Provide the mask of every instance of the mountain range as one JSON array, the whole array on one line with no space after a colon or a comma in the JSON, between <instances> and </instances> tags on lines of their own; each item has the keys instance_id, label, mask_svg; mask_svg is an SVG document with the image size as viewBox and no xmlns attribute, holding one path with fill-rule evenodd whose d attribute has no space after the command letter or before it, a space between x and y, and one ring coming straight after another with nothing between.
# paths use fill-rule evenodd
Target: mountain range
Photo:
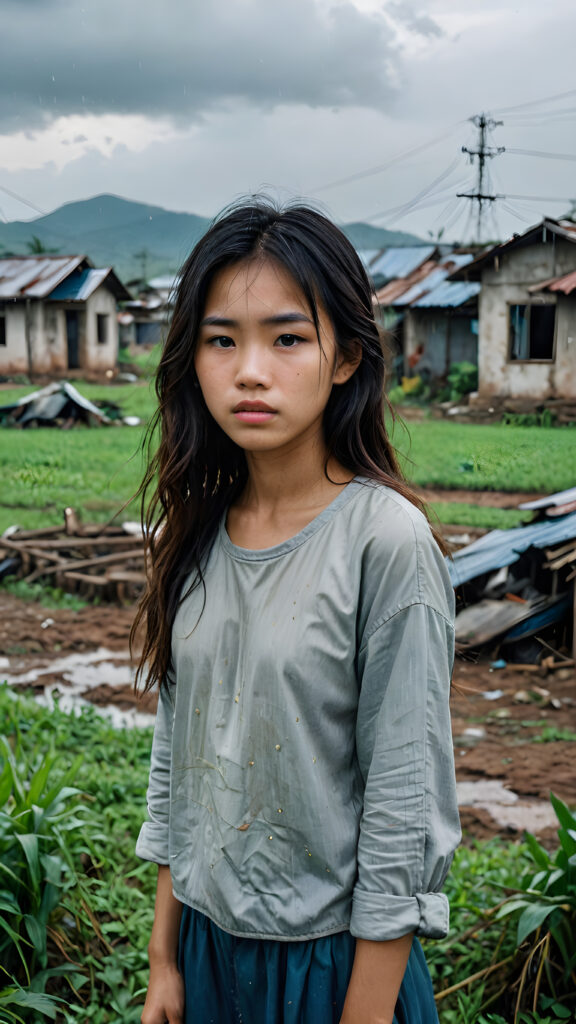
<instances>
[{"instance_id":1,"label":"mountain range","mask_svg":"<svg viewBox=\"0 0 576 1024\"><path fill-rule=\"evenodd\" d=\"M111 195L104 195L65 204L51 213L29 221L14 221L0 224L0 255L26 255L36 251L54 251L64 254L81 254L89 256L95 266L113 266L123 282L176 272L194 244L208 228L211 219L199 215L176 212ZM387 230L363 223L340 225L357 249L380 249L385 247L423 244L421 239L407 233Z\"/></svg>"}]
</instances>

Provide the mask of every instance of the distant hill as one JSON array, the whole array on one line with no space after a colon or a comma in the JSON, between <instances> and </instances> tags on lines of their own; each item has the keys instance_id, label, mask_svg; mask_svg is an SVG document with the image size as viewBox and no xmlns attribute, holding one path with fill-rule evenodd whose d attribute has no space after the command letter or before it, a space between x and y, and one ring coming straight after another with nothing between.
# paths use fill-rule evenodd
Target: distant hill
<instances>
[{"instance_id":1,"label":"distant hill","mask_svg":"<svg viewBox=\"0 0 576 1024\"><path fill-rule=\"evenodd\" d=\"M143 269L148 278L177 270L195 243L207 229L211 219L193 214L175 212L110 195L101 195L90 199L68 203L49 214L27 222L17 221L0 224L0 254L28 254L33 235L47 249L55 249L64 254L86 254L98 266L112 265L124 282L141 277ZM398 246L418 244L421 240L410 234L390 231L360 223L341 226L357 249L377 249L392 245Z\"/></svg>"}]
</instances>

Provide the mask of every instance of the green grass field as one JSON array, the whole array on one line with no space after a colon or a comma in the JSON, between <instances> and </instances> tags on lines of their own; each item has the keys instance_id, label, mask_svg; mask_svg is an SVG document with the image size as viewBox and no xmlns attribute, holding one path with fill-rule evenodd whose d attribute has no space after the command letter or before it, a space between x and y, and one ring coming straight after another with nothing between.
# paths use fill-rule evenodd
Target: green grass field
<instances>
[{"instance_id":1,"label":"green grass field","mask_svg":"<svg viewBox=\"0 0 576 1024\"><path fill-rule=\"evenodd\" d=\"M26 529L61 522L63 507L74 506L86 521L106 521L119 512L122 519L138 517L135 504L122 508L139 487L143 466L140 449L145 427L112 427L90 428L78 427L68 431L47 428L26 430L0 429L0 532L15 523ZM407 478L417 485L454 489L552 492L576 486L576 431L566 428L461 425L445 421L427 420L406 425L397 422L392 437L400 452ZM124 414L139 415L145 422L152 414L156 403L151 384L141 382L123 385L78 384L83 394L91 400L108 399L121 405ZM516 525L523 517L518 511L484 508L474 504L438 503L432 506L440 521L493 528ZM0 390L0 406L34 390L27 386Z\"/></svg>"}]
</instances>

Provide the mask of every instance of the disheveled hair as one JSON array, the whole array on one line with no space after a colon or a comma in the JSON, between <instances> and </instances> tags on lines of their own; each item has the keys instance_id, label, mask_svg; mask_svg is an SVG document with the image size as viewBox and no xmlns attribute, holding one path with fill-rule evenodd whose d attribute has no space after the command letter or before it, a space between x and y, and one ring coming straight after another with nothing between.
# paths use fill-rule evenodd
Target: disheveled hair
<instances>
[{"instance_id":1,"label":"disheveled hair","mask_svg":"<svg viewBox=\"0 0 576 1024\"><path fill-rule=\"evenodd\" d=\"M280 208L257 196L224 211L192 251L181 272L172 321L155 378L159 407L149 426L145 442L148 458L146 475L139 490L142 520L148 544L148 585L138 609L131 635L132 644L139 630L143 631L143 647L137 673L137 684L144 679L144 691L166 681L171 667L171 631L179 604L194 588L204 585L203 570L222 516L244 489L248 476L245 452L224 433L207 410L194 370L195 349L208 291L215 276L223 269L247 260L272 260L292 277L308 305L320 342L318 308L323 307L330 319L339 353L352 361L361 348L361 361L348 381L333 388L324 413L323 425L328 461L333 458L350 472L388 485L424 511L423 505L407 486L385 428L385 363L380 332L374 316L372 289L362 263L348 238L320 212L300 204Z\"/></svg>"}]
</instances>

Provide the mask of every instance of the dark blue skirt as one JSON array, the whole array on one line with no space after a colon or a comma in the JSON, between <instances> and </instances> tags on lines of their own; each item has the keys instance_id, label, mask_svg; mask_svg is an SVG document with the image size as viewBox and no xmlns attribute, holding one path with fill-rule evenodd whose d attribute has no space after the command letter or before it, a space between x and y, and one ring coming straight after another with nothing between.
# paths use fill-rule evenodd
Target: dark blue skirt
<instances>
[{"instance_id":1,"label":"dark blue skirt","mask_svg":"<svg viewBox=\"0 0 576 1024\"><path fill-rule=\"evenodd\" d=\"M203 914L184 906L180 931L179 966L184 978L186 999L184 1024L339 1024L354 959L355 941L348 931L313 940L289 942L240 938L221 930ZM439 1024L429 972L419 941L415 938L394 1014L394 1024Z\"/></svg>"}]
</instances>

